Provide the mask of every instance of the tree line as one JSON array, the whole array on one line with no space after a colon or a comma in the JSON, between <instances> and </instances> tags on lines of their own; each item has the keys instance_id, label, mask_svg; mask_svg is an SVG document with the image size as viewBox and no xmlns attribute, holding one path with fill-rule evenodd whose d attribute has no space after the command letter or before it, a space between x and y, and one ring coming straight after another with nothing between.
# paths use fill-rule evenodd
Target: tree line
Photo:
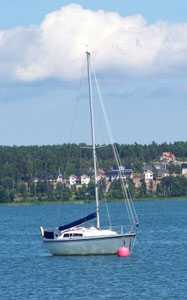
<instances>
[{"instance_id":1,"label":"tree line","mask_svg":"<svg viewBox=\"0 0 187 300\"><path fill-rule=\"evenodd\" d=\"M50 185L46 182L51 178L56 178L60 169L66 179L70 174L91 174L93 170L92 153L89 145L82 143L80 144L46 145L47 146L0 146L0 201L13 201L16 195L27 196L28 191L32 197L44 197L48 192L48 197L63 199L69 197L68 192L65 188L62 190L56 188L55 195L52 193ZM136 172L140 172L144 162L150 162L158 160L163 152L171 152L175 154L178 159L183 161L187 160L187 142L179 142L158 144L154 142L148 145L143 145L136 143L131 145L117 144L116 145L123 165L130 166ZM114 157L111 145L102 145L102 147L98 147L97 152L98 166L106 171L115 166L114 161ZM171 188L166 182L167 188L160 187L159 194L168 195ZM32 182L36 178L43 181L37 186ZM93 195L92 191L93 187L90 187L88 194ZM187 192L182 189L183 193ZM86 195L86 190L84 195Z\"/></svg>"}]
</instances>

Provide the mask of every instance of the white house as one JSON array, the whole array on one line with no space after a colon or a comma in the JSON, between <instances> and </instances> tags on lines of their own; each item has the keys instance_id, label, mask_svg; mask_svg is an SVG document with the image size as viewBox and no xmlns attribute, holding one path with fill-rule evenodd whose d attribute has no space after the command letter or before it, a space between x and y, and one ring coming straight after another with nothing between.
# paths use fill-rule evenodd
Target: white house
<instances>
[{"instance_id":1,"label":"white house","mask_svg":"<svg viewBox=\"0 0 187 300\"><path fill-rule=\"evenodd\" d=\"M90 177L86 175L82 175L81 178L81 185L88 185L90 182Z\"/></svg>"},{"instance_id":2,"label":"white house","mask_svg":"<svg viewBox=\"0 0 187 300\"><path fill-rule=\"evenodd\" d=\"M34 184L37 184L39 181L38 177L37 179L36 177L33 181Z\"/></svg>"},{"instance_id":3,"label":"white house","mask_svg":"<svg viewBox=\"0 0 187 300\"><path fill-rule=\"evenodd\" d=\"M76 185L77 181L77 177L75 175L71 175L69 178L69 182L71 186Z\"/></svg>"},{"instance_id":4,"label":"white house","mask_svg":"<svg viewBox=\"0 0 187 300\"><path fill-rule=\"evenodd\" d=\"M144 172L144 176L145 182L152 181L153 179L153 172L150 170L145 170Z\"/></svg>"},{"instance_id":5,"label":"white house","mask_svg":"<svg viewBox=\"0 0 187 300\"><path fill-rule=\"evenodd\" d=\"M63 177L61 173L60 172L56 180L57 183L61 183L62 185L63 181Z\"/></svg>"}]
</instances>

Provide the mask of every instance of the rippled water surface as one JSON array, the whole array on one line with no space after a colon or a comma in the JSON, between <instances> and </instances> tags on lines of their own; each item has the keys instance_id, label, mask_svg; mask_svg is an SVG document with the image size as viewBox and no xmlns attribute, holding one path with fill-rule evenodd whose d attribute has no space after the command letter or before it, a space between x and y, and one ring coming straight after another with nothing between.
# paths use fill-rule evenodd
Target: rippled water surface
<instances>
[{"instance_id":1,"label":"rippled water surface","mask_svg":"<svg viewBox=\"0 0 187 300\"><path fill-rule=\"evenodd\" d=\"M167 300L187 299L187 200L156 200L152 201L142 201L135 204L140 218L141 224L133 254L130 258L119 258L115 256L65 257L51 257L44 248L40 239L39 230L39 225L55 226L82 216L82 211L88 213L93 211L93 205L63 205L57 204L12 206L0 205L0 299L14 300L33 299L46 300L66 299L70 300L79 299L109 299L148 300L152 299ZM122 223L121 204L109 204L113 217L118 224Z\"/></svg>"}]
</instances>

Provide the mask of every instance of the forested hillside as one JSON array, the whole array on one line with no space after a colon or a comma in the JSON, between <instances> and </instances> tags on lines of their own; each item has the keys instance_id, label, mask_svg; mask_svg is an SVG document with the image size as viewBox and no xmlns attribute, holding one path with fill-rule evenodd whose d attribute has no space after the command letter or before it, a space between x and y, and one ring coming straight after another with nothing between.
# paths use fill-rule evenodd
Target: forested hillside
<instances>
[{"instance_id":1,"label":"forested hillside","mask_svg":"<svg viewBox=\"0 0 187 300\"><path fill-rule=\"evenodd\" d=\"M68 175L76 173L83 169L87 171L91 165L92 151L84 144L65 144L61 145L33 146L19 146L21 147L14 146L10 147L6 146L0 146L0 178L1 182L6 177L10 177L16 181L23 180L28 180L34 177L43 177L57 175L59 168ZM157 161L162 153L168 151L174 153L179 160L187 160L187 142L177 142L172 144L160 144L153 143L149 145L142 145L138 144L128 145L123 145L117 144L118 151L123 164L131 165L133 168L137 169L144 162ZM107 146L98 149L97 153L100 167L109 169L113 164L113 153L110 145L105 145Z\"/></svg>"},{"instance_id":2,"label":"forested hillside","mask_svg":"<svg viewBox=\"0 0 187 300\"><path fill-rule=\"evenodd\" d=\"M32 182L35 177L44 180L56 177L60 169L64 176L67 177L71 174L77 174L75 175L92 172L92 152L86 144L64 144L62 145L30 146L0 146L0 198L7 199L7 196L10 200L13 198L13 194L19 190L22 183L28 182ZM121 158L122 164L130 166L135 171L141 171L142 165L145 162L159 160L161 154L166 151L174 153L178 160L187 160L187 142L176 142L172 144L163 143L159 145L154 142L149 145L132 144L134 145L124 145L116 144ZM102 145L105 147L98 148L97 153L99 167L105 170L109 170L114 164L112 149L110 145Z\"/></svg>"}]
</instances>

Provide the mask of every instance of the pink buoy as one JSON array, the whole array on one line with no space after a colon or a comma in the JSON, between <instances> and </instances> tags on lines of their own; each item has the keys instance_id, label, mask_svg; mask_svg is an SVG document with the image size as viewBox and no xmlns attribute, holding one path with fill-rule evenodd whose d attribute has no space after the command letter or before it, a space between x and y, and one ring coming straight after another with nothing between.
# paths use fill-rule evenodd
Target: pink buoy
<instances>
[{"instance_id":1,"label":"pink buoy","mask_svg":"<svg viewBox=\"0 0 187 300\"><path fill-rule=\"evenodd\" d=\"M129 248L123 246L119 248L117 252L117 255L120 257L127 257L131 255Z\"/></svg>"}]
</instances>

